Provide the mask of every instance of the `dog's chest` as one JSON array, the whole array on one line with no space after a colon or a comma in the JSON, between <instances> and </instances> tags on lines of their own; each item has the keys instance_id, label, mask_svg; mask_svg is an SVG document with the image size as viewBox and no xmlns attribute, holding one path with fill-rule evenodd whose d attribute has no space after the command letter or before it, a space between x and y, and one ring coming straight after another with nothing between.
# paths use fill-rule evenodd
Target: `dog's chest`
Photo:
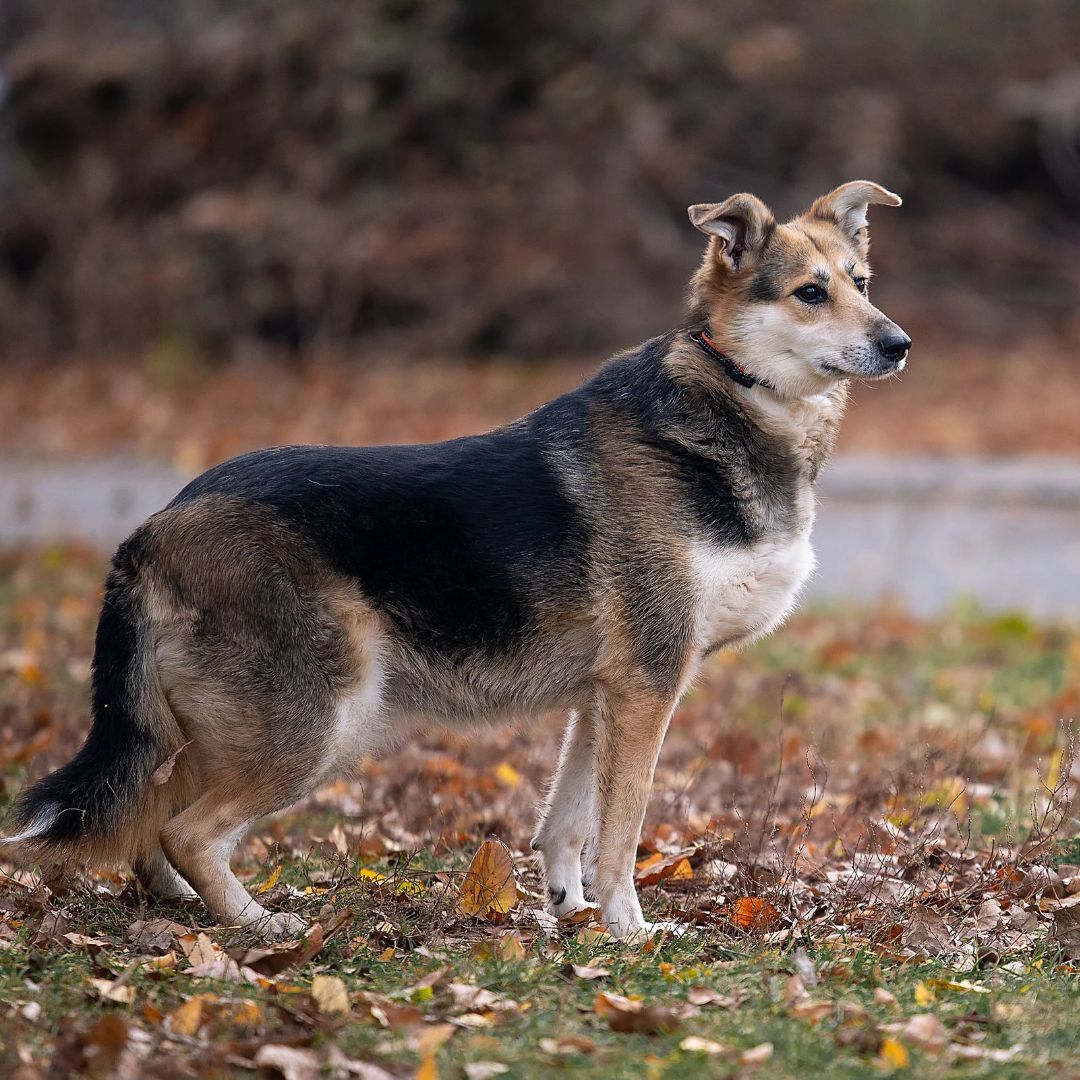
<instances>
[{"instance_id":1,"label":"dog's chest","mask_svg":"<svg viewBox=\"0 0 1080 1080\"><path fill-rule=\"evenodd\" d=\"M722 548L700 543L692 546L690 562L695 594L695 633L698 648L705 652L764 635L781 623L791 611L815 563L810 540L813 513L808 513L798 527L788 532L768 536L754 544L740 548Z\"/></svg>"}]
</instances>

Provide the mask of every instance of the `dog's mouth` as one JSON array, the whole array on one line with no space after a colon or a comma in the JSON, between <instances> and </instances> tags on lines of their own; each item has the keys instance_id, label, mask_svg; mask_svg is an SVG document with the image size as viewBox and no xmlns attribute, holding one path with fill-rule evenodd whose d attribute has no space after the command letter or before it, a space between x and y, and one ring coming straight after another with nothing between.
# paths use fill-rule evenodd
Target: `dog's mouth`
<instances>
[{"instance_id":1,"label":"dog's mouth","mask_svg":"<svg viewBox=\"0 0 1080 1080\"><path fill-rule=\"evenodd\" d=\"M842 367L833 363L822 361L817 365L820 372L826 376L838 379L857 379L865 381L880 381L898 374L905 369L907 361L907 352L902 357L892 360L877 360L871 365L859 365L853 368Z\"/></svg>"}]
</instances>

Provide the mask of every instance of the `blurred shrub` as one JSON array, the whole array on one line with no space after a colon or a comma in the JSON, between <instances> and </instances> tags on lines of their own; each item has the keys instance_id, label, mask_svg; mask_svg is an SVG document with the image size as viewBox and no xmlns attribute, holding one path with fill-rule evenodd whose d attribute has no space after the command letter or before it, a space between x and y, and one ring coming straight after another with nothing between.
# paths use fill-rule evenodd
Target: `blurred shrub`
<instances>
[{"instance_id":1,"label":"blurred shrub","mask_svg":"<svg viewBox=\"0 0 1080 1080\"><path fill-rule=\"evenodd\" d=\"M679 318L676 291L700 250L685 220L685 205L752 188L788 213L837 182L866 175L904 193L906 210L874 220L890 251L886 287L898 316L992 339L1069 322L1080 280L1077 250L1080 175L1073 177L1080 99L1069 79L1080 54L1080 7L1069 0L823 1L812 6L777 0L628 0L585 4L559 0L320 0L318 4L272 0L93 0L51 7L32 0L6 0L0 20L5 97L0 125L0 347L7 356L124 352L179 338L214 356L252 348L293 353L330 345L361 353L400 351L538 353L609 348L657 331Z\"/></svg>"}]
</instances>

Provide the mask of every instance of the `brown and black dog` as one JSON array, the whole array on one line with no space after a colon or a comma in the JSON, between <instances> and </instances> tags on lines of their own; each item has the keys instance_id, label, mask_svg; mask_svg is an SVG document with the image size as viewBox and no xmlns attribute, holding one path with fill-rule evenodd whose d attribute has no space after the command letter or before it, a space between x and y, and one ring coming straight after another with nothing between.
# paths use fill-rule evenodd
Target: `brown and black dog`
<instances>
[{"instance_id":1,"label":"brown and black dog","mask_svg":"<svg viewBox=\"0 0 1080 1080\"><path fill-rule=\"evenodd\" d=\"M868 300L867 204L899 205L899 198L869 181L841 185L786 225L749 193L688 210L693 224L711 239L692 286L688 324L613 359L583 386L496 431L435 445L359 448L304 446L269 449L220 464L194 481L119 547L108 580L94 651L91 731L75 759L23 792L15 807L16 840L42 862L130 862L147 888L164 897L197 892L217 920L281 936L301 929L296 916L271 913L250 897L229 868L230 853L254 820L299 800L372 754L429 727L566 712L568 728L533 843L543 858L552 910L560 916L595 899L610 931L625 938L649 932L633 884L634 857L654 768L671 715L706 654L765 634L785 619L813 566L814 483L833 443L850 378L879 379L902 369L911 340Z\"/></svg>"}]
</instances>

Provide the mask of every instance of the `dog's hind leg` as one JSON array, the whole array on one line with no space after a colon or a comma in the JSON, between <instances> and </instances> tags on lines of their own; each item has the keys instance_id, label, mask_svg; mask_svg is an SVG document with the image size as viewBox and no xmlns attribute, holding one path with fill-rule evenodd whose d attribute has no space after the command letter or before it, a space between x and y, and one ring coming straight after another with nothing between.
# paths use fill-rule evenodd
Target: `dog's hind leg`
<instances>
[{"instance_id":1,"label":"dog's hind leg","mask_svg":"<svg viewBox=\"0 0 1080 1080\"><path fill-rule=\"evenodd\" d=\"M245 778L245 782L232 784L220 783L167 823L162 832L162 843L167 858L194 887L215 919L223 925L249 927L268 939L302 933L306 924L296 915L270 912L250 896L230 868L230 857L238 841L256 819L291 804L300 796L295 791L281 792L279 798L267 797L264 778Z\"/></svg>"},{"instance_id":2,"label":"dog's hind leg","mask_svg":"<svg viewBox=\"0 0 1080 1080\"><path fill-rule=\"evenodd\" d=\"M596 758L595 719L591 709L569 714L560 752L559 759L531 846L541 853L545 868L550 907L554 915L561 916L586 906L583 888L582 853L595 828L596 804Z\"/></svg>"},{"instance_id":3,"label":"dog's hind leg","mask_svg":"<svg viewBox=\"0 0 1080 1080\"><path fill-rule=\"evenodd\" d=\"M161 900L188 899L198 899L198 894L169 861L160 846L151 855L137 860L134 866L135 873L143 887L152 895Z\"/></svg>"}]
</instances>

